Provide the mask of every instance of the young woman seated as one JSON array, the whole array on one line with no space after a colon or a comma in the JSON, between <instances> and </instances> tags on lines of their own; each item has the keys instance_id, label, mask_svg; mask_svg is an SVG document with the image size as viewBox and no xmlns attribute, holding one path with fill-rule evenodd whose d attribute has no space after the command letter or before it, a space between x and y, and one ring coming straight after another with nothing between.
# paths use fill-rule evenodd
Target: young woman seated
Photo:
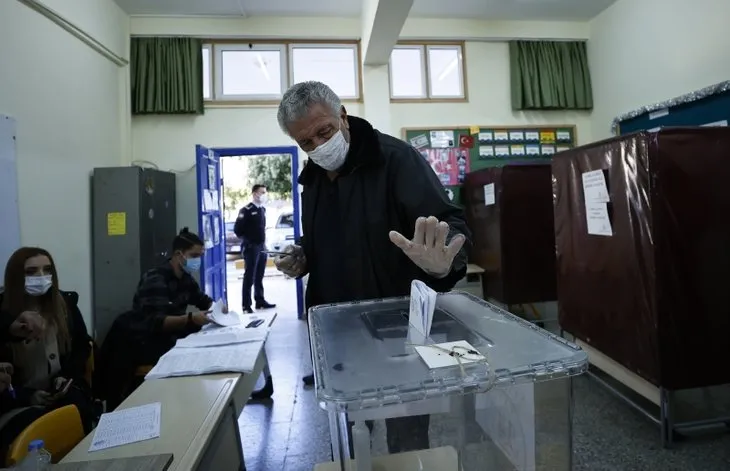
<instances>
[{"instance_id":1,"label":"young woman seated","mask_svg":"<svg viewBox=\"0 0 730 471\"><path fill-rule=\"evenodd\" d=\"M75 405L79 410L85 430L90 433L94 412L91 391L85 379L86 364L91 351L90 341L83 318L78 307L78 293L59 290L58 274L51 255L44 249L24 247L18 250L10 257L5 269L4 290L0 295L0 338L5 340L2 350L2 357L12 365L12 391L9 386L1 394L0 439L5 446L31 422L48 411L70 404ZM5 365L5 373L10 374L9 367Z\"/></svg>"},{"instance_id":2,"label":"young woman seated","mask_svg":"<svg viewBox=\"0 0 730 471\"><path fill-rule=\"evenodd\" d=\"M133 310L142 320L148 334L139 359L140 364L154 365L161 356L172 348L178 339L200 330L202 326L210 322L208 315L214 301L204 293L192 275L199 271L204 247L203 241L195 234L183 228L172 244L173 256L165 263L144 273L138 285L133 301ZM189 311L189 306L196 307L196 311Z\"/></svg>"}]
</instances>

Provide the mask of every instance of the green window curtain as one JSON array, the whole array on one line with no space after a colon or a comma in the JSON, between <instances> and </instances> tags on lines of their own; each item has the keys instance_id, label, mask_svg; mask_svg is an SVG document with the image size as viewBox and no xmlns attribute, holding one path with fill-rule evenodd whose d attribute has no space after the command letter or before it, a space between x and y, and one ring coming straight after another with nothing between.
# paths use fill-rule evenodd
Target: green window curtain
<instances>
[{"instance_id":1,"label":"green window curtain","mask_svg":"<svg viewBox=\"0 0 730 471\"><path fill-rule=\"evenodd\" d=\"M592 89L585 42L529 41L509 41L512 106L514 110L589 110L593 108Z\"/></svg>"},{"instance_id":2,"label":"green window curtain","mask_svg":"<svg viewBox=\"0 0 730 471\"><path fill-rule=\"evenodd\" d=\"M204 114L202 40L194 38L175 37L177 38L132 38L130 60L132 114Z\"/></svg>"}]
</instances>

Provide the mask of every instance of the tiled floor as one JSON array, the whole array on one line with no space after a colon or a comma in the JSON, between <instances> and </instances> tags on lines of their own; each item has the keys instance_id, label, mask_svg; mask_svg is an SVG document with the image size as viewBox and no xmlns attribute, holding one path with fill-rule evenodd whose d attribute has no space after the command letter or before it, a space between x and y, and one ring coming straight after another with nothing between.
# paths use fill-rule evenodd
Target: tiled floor
<instances>
[{"instance_id":1,"label":"tiled floor","mask_svg":"<svg viewBox=\"0 0 730 471\"><path fill-rule=\"evenodd\" d=\"M239 420L248 471L311 471L314 464L330 459L328 423L325 415L317 406L313 390L302 387L301 376L311 371L306 324L296 320L293 283L280 277L267 277L266 285L269 300L278 304L279 317L266 346L274 379L275 392L272 400L246 406ZM574 380L574 427L573 432L574 470L604 471L713 471L730 470L730 434L716 434L699 437L679 443L672 451L661 448L657 427L609 394L585 375ZM712 392L723 400L730 402L728 390ZM241 292L233 284L228 293Z\"/></svg>"}]
</instances>

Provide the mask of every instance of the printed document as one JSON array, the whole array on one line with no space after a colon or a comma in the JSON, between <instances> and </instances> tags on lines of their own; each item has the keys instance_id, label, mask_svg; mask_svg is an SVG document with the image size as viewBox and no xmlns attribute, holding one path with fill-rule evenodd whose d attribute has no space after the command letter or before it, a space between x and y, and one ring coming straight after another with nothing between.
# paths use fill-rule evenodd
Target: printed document
<instances>
[{"instance_id":1,"label":"printed document","mask_svg":"<svg viewBox=\"0 0 730 471\"><path fill-rule=\"evenodd\" d=\"M174 348L162 356L158 362L146 376L146 380L170 377L193 376L227 372L244 373L251 373L254 369L257 358L264 345L264 341L252 341L233 345L192 348Z\"/></svg>"},{"instance_id":2,"label":"printed document","mask_svg":"<svg viewBox=\"0 0 730 471\"><path fill-rule=\"evenodd\" d=\"M256 328L247 328L243 325L227 327L216 327L205 329L181 339L177 340L176 348L210 347L236 344L255 341L265 341L270 331L265 323Z\"/></svg>"},{"instance_id":3,"label":"printed document","mask_svg":"<svg viewBox=\"0 0 730 471\"><path fill-rule=\"evenodd\" d=\"M125 409L103 414L95 431L89 451L92 452L160 437L161 402L141 406Z\"/></svg>"}]
</instances>

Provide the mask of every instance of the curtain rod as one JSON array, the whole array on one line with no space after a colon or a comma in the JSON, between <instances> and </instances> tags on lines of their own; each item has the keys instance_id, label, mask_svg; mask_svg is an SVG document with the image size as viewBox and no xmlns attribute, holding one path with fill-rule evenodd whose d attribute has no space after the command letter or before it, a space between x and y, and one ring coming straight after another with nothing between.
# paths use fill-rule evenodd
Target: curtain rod
<instances>
[{"instance_id":1,"label":"curtain rod","mask_svg":"<svg viewBox=\"0 0 730 471\"><path fill-rule=\"evenodd\" d=\"M53 10L35 0L17 0L22 4L42 15L54 23L115 64L120 67L128 65L128 60L120 56L103 44L98 40Z\"/></svg>"},{"instance_id":2,"label":"curtain rod","mask_svg":"<svg viewBox=\"0 0 730 471\"><path fill-rule=\"evenodd\" d=\"M273 41L277 40L284 41L360 41L361 37L353 36L306 36L298 35L294 36L278 35L220 35L222 34L209 35L193 34L195 35L179 34L175 35L171 34L151 34L147 33L141 34L131 34L131 38L150 38L157 37L161 38L188 37L206 40L250 40ZM507 37L494 38L484 37L471 37L465 36L443 37L403 36L397 40L428 43L429 42L457 41L472 42L499 42L520 41L542 41L565 42L587 42L588 38L541 38Z\"/></svg>"}]
</instances>

